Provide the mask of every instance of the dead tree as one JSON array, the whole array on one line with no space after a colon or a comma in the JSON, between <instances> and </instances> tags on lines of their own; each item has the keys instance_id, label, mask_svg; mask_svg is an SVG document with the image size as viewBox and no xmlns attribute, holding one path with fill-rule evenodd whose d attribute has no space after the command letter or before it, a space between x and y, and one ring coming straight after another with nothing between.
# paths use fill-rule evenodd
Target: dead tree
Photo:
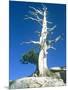
<instances>
[{"instance_id":1,"label":"dead tree","mask_svg":"<svg viewBox=\"0 0 68 90\"><path fill-rule=\"evenodd\" d=\"M41 11L41 9L37 9L33 7L30 6L29 8L33 10L31 11L29 11L29 12L31 16L26 15L26 18L24 19L30 19L34 21L35 21L40 24L42 28L41 32L37 31L37 32L40 36L40 37L39 41L34 41L32 40L28 42L24 42L22 43L30 44L31 43L40 45L40 50L38 59L38 63L39 75L43 76L44 74L44 70L45 72L48 68L47 63L47 59L48 49L51 49L49 48L56 50L53 46L55 43L59 41L62 37L62 35L60 35L53 40L49 40L48 37L50 34L48 33L53 33L53 31L56 27L56 25L51 28L48 28L47 25L48 23L51 24L53 23L48 21L47 20L46 16L47 18L47 9L44 5ZM42 17L41 19L39 16L39 15Z\"/></svg>"}]
</instances>

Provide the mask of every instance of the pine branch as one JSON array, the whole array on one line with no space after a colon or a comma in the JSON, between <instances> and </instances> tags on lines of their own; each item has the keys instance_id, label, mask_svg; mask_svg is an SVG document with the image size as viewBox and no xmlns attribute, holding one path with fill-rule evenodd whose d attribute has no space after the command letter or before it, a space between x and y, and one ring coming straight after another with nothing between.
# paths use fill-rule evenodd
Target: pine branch
<instances>
[{"instance_id":1,"label":"pine branch","mask_svg":"<svg viewBox=\"0 0 68 90\"><path fill-rule=\"evenodd\" d=\"M42 5L43 9L42 7L43 11L48 9L47 8L43 3Z\"/></svg>"},{"instance_id":2,"label":"pine branch","mask_svg":"<svg viewBox=\"0 0 68 90\"><path fill-rule=\"evenodd\" d=\"M50 48L55 50L57 49L52 46L47 49L51 49Z\"/></svg>"},{"instance_id":3,"label":"pine branch","mask_svg":"<svg viewBox=\"0 0 68 90\"><path fill-rule=\"evenodd\" d=\"M42 26L42 25L41 21L40 23L41 19L30 17L26 15L26 18L24 19L30 19L37 22Z\"/></svg>"},{"instance_id":4,"label":"pine branch","mask_svg":"<svg viewBox=\"0 0 68 90\"><path fill-rule=\"evenodd\" d=\"M32 44L30 43L36 44L40 44L39 41L30 41L28 42L22 42L21 45L24 44Z\"/></svg>"},{"instance_id":5,"label":"pine branch","mask_svg":"<svg viewBox=\"0 0 68 90\"><path fill-rule=\"evenodd\" d=\"M53 40L49 40L47 41L48 49L52 48L52 49L56 50L57 49L52 46L61 39L62 39L62 35L60 35Z\"/></svg>"},{"instance_id":6,"label":"pine branch","mask_svg":"<svg viewBox=\"0 0 68 90\"><path fill-rule=\"evenodd\" d=\"M52 24L52 22L48 21L47 22L47 23Z\"/></svg>"},{"instance_id":7,"label":"pine branch","mask_svg":"<svg viewBox=\"0 0 68 90\"><path fill-rule=\"evenodd\" d=\"M55 38L55 43L59 41L59 40L63 38L63 34L61 35L59 35L59 36Z\"/></svg>"},{"instance_id":8,"label":"pine branch","mask_svg":"<svg viewBox=\"0 0 68 90\"><path fill-rule=\"evenodd\" d=\"M46 28L49 29L49 32L53 31L56 27L56 25L55 25L51 28Z\"/></svg>"},{"instance_id":9,"label":"pine branch","mask_svg":"<svg viewBox=\"0 0 68 90\"><path fill-rule=\"evenodd\" d=\"M34 13L39 14L43 16L43 12L42 11L30 6L28 7L31 8L36 12Z\"/></svg>"},{"instance_id":10,"label":"pine branch","mask_svg":"<svg viewBox=\"0 0 68 90\"><path fill-rule=\"evenodd\" d=\"M37 13L33 12L30 11L29 13L35 17L40 21L42 21L41 17L40 19Z\"/></svg>"}]
</instances>

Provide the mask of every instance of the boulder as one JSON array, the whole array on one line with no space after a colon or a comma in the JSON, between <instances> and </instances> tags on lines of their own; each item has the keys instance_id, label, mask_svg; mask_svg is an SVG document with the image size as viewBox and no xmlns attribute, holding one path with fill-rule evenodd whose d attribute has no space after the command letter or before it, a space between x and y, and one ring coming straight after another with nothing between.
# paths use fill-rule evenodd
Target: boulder
<instances>
[{"instance_id":1,"label":"boulder","mask_svg":"<svg viewBox=\"0 0 68 90\"><path fill-rule=\"evenodd\" d=\"M51 87L60 86L64 86L65 85L62 79L55 78L51 77L24 77L26 78L22 78L14 81L10 81L13 83L9 84L9 89L17 89L30 88L34 88L47 87Z\"/></svg>"}]
</instances>

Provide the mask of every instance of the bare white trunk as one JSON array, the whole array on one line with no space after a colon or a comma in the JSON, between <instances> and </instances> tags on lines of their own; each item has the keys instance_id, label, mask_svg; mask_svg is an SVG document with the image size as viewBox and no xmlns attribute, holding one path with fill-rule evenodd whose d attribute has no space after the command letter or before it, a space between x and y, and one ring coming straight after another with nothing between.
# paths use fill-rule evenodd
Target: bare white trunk
<instances>
[{"instance_id":1,"label":"bare white trunk","mask_svg":"<svg viewBox=\"0 0 68 90\"><path fill-rule=\"evenodd\" d=\"M46 43L45 41L44 48L44 68L47 69L48 69L47 62L47 53L48 55L47 48L48 48Z\"/></svg>"},{"instance_id":2,"label":"bare white trunk","mask_svg":"<svg viewBox=\"0 0 68 90\"><path fill-rule=\"evenodd\" d=\"M39 74L43 76L44 75L44 71L48 69L47 62L47 46L43 47L45 48L41 48L39 55L39 60L38 58L39 62L38 60L39 71ZM44 43L44 45L45 45L45 44Z\"/></svg>"},{"instance_id":3,"label":"bare white trunk","mask_svg":"<svg viewBox=\"0 0 68 90\"><path fill-rule=\"evenodd\" d=\"M44 69L44 60L43 62L44 57L44 53L43 49L42 49L39 54L39 58L38 61L39 59L38 63L39 69L39 74L42 75L43 75Z\"/></svg>"},{"instance_id":4,"label":"bare white trunk","mask_svg":"<svg viewBox=\"0 0 68 90\"><path fill-rule=\"evenodd\" d=\"M42 27L43 25L41 34L40 39L40 43L41 49L39 55L38 64L39 70L39 74L43 76L44 74L44 72L47 68L48 70L47 63L47 45L46 41L47 35L47 25L46 16L46 12L44 12L43 24Z\"/></svg>"},{"instance_id":5,"label":"bare white trunk","mask_svg":"<svg viewBox=\"0 0 68 90\"><path fill-rule=\"evenodd\" d=\"M47 56L45 56L44 61L44 69L48 69L47 62Z\"/></svg>"}]
</instances>

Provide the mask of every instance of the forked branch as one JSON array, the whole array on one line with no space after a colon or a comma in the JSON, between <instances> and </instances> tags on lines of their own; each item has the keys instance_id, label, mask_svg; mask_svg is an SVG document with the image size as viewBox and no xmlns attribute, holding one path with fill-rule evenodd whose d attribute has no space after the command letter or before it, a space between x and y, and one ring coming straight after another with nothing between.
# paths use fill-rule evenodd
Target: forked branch
<instances>
[{"instance_id":1,"label":"forked branch","mask_svg":"<svg viewBox=\"0 0 68 90\"><path fill-rule=\"evenodd\" d=\"M43 16L43 12L42 11L30 6L28 7L31 8L36 12L34 13L39 14Z\"/></svg>"}]
</instances>

